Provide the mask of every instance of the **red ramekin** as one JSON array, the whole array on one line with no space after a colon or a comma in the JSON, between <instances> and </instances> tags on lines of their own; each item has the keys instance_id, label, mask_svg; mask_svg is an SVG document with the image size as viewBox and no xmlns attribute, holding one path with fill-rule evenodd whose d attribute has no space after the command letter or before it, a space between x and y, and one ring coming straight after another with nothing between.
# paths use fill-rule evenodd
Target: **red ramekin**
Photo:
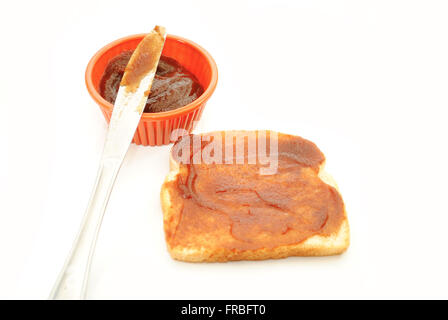
<instances>
[{"instance_id":1,"label":"red ramekin","mask_svg":"<svg viewBox=\"0 0 448 320\"><path fill-rule=\"evenodd\" d=\"M143 113L135 134L133 140L134 144L147 146L164 145L174 142L171 138L172 131L178 129L185 129L188 133L193 129L195 122L199 120L207 101L215 90L218 78L218 73L216 63L207 51L195 43L182 37L171 35L167 35L162 54L175 59L184 67L194 74L204 89L204 93L197 99L191 103L183 107L170 111L154 113ZM138 34L122 38L112 42L100 49L91 59L86 69L85 78L87 88L91 96L100 107L105 118L109 123L112 113L113 105L104 99L99 93L99 85L101 78L108 63L112 58L127 50L134 50L146 34Z\"/></svg>"}]
</instances>

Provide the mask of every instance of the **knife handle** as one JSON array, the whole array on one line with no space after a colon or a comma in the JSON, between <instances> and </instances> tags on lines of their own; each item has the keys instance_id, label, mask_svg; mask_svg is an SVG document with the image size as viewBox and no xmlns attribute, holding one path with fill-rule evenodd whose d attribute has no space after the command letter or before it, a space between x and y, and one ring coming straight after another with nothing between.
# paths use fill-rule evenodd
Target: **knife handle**
<instances>
[{"instance_id":1,"label":"knife handle","mask_svg":"<svg viewBox=\"0 0 448 320\"><path fill-rule=\"evenodd\" d=\"M74 244L50 296L50 299L84 299L88 282L91 261L95 248L97 238L104 214L114 183L121 165L121 161L114 159L103 161L102 160L97 176L94 188L83 220L77 237Z\"/></svg>"}]
</instances>

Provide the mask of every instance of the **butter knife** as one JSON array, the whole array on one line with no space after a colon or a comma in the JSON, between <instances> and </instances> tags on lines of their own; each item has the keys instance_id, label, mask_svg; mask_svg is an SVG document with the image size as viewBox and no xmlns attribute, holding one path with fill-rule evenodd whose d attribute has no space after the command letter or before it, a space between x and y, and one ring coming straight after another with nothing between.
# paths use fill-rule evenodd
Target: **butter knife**
<instances>
[{"instance_id":1,"label":"butter knife","mask_svg":"<svg viewBox=\"0 0 448 320\"><path fill-rule=\"evenodd\" d=\"M117 94L94 188L83 220L78 234L70 253L51 293L50 299L85 299L91 263L98 235L107 204L116 178L133 137L142 114L149 94L166 37L165 27L156 26L150 33L143 38L132 55L126 68Z\"/></svg>"}]
</instances>

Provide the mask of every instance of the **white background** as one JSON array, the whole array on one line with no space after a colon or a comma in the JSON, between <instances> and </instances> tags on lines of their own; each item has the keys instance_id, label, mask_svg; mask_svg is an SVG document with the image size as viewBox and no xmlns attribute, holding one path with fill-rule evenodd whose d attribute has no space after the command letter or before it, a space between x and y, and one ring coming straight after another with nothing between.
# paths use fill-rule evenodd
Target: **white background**
<instances>
[{"instance_id":1,"label":"white background","mask_svg":"<svg viewBox=\"0 0 448 320\"><path fill-rule=\"evenodd\" d=\"M87 204L107 129L103 116L85 89L84 72L89 59L100 47L120 37L150 31L155 24L165 25L169 33L180 35L199 43L213 55L219 68L219 83L205 110L197 132L225 129L273 129L302 136L315 142L327 156L327 169L337 181L346 204L351 228L351 246L343 256L216 264L192 264L172 261L165 247L159 198L160 187L168 168L168 147L147 147L131 146L110 201L101 232L93 265L88 297L93 299L106 298L203 298L274 298L447 298L448 160L447 142L448 96L448 2L441 1L226 1L219 4L211 1L109 1L80 2L13 1L3 4L0 13L0 108L0 298L46 298L68 253Z\"/></svg>"}]
</instances>

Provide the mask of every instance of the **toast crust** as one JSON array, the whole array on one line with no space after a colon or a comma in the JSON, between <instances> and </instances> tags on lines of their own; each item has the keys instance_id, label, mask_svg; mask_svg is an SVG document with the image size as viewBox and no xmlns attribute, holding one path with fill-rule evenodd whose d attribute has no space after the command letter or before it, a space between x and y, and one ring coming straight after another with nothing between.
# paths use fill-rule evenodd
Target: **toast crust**
<instances>
[{"instance_id":1,"label":"toast crust","mask_svg":"<svg viewBox=\"0 0 448 320\"><path fill-rule=\"evenodd\" d=\"M168 239L168 234L176 227L182 206L173 202L170 193L169 183L177 179L180 169L179 163L174 159L170 152L170 171L166 177L161 190L161 203L163 214L164 226L168 250L172 258L177 260L191 262L221 262L243 260L253 260L276 259L285 258L291 256L325 256L341 254L348 248L350 240L349 226L346 212L344 207L343 218L339 228L330 235L314 235L300 242L294 244L282 245L272 248L264 248L252 250L237 250L220 247L206 246L189 246L188 244L176 245L172 245ZM336 182L324 169L324 162L319 168L318 177L326 184L333 187L339 192ZM245 131L233 131L233 133L244 132Z\"/></svg>"}]
</instances>

